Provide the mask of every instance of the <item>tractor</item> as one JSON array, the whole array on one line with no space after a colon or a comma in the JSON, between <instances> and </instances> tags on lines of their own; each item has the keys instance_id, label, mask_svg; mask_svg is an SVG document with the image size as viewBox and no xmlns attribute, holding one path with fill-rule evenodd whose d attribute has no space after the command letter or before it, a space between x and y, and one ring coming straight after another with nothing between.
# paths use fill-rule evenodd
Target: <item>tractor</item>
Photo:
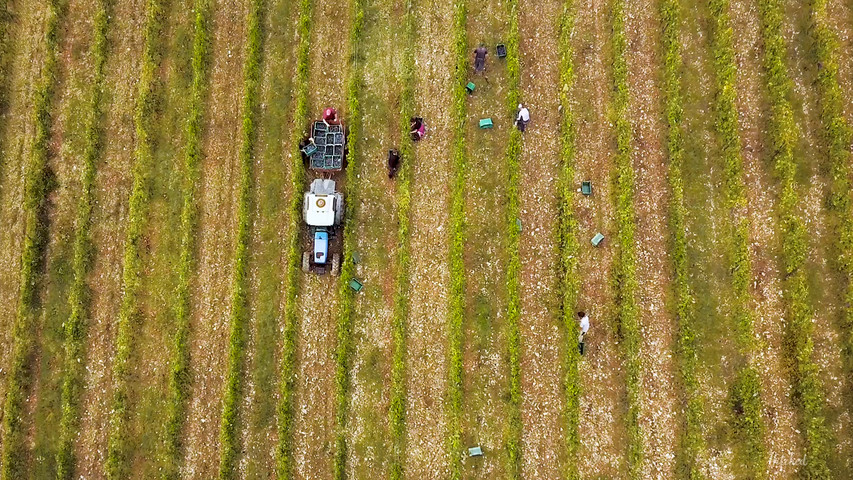
<instances>
[{"instance_id":1,"label":"tractor","mask_svg":"<svg viewBox=\"0 0 853 480\"><path fill-rule=\"evenodd\" d=\"M336 182L329 177L342 170L344 165L346 135L343 125L315 121L311 129L312 142L301 150L308 162L309 169L323 174L323 178L316 178L311 182L309 191L304 194L303 209L303 217L310 231L312 250L303 252L302 263L302 270L322 275L329 271L334 275L340 274L340 253L332 251L340 249L339 242L335 242L336 232L342 223L344 212L344 202L342 193L336 190Z\"/></svg>"},{"instance_id":2,"label":"tractor","mask_svg":"<svg viewBox=\"0 0 853 480\"><path fill-rule=\"evenodd\" d=\"M343 195L336 191L336 184L334 180L328 179L315 179L311 184L309 191L304 194L303 211L304 219L310 230L313 246L312 251L303 251L302 266L302 271L323 274L330 268L332 275L340 274L340 253L329 254L329 247L336 234L336 230L342 223L344 211Z\"/></svg>"}]
</instances>

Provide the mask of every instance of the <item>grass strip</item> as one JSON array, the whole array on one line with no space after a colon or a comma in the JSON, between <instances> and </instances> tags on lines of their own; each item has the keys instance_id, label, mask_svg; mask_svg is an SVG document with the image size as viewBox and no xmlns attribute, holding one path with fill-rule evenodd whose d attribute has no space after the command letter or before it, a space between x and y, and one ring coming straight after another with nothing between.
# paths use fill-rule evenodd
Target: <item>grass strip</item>
<instances>
[{"instance_id":1,"label":"grass strip","mask_svg":"<svg viewBox=\"0 0 853 480\"><path fill-rule=\"evenodd\" d=\"M255 145L257 137L256 118L262 70L263 52L263 34L262 21L265 5L265 0L253 0L250 5L247 21L248 40L244 70L241 140L241 148L239 154L240 175L234 269L232 284L228 363L220 429L220 454L219 479L235 478L237 457L240 449L237 436L239 407L243 386L243 373L245 361L246 327L249 314L247 299L248 289L248 269L249 255L248 248L251 232L251 205L253 182L253 167L255 159Z\"/></svg>"},{"instance_id":2,"label":"grass strip","mask_svg":"<svg viewBox=\"0 0 853 480\"><path fill-rule=\"evenodd\" d=\"M574 208L575 145L575 125L570 93L574 85L574 69L572 39L575 22L575 9L574 0L564 0L561 18L559 44L560 62L560 99L562 115L560 133L561 151L560 155L561 165L559 185L559 215L558 238L561 272L560 280L561 316L567 339L566 353L563 359L565 406L565 430L564 447L566 455L563 473L566 480L579 480L578 457L581 445L579 432L581 381L579 370L580 357L574 335L580 330L574 315L580 286L578 273L579 265L578 255L580 247L577 236L579 227Z\"/></svg>"},{"instance_id":3,"label":"grass strip","mask_svg":"<svg viewBox=\"0 0 853 480\"><path fill-rule=\"evenodd\" d=\"M519 248L520 240L520 230L518 223L520 216L520 160L523 143L522 132L511 126L507 149L505 154L508 174L507 183L507 216L506 221L508 261L506 274L507 288L507 342L509 357L509 402L507 412L507 423L508 433L506 443L508 459L507 473L509 479L519 479L521 475L522 435L521 406L521 378L520 355L521 346L519 324L521 313L520 280L521 265ZM520 90L519 25L518 0L508 1L510 31L506 42L507 52L506 60L507 70L507 113L513 118L521 97Z\"/></svg>"},{"instance_id":4,"label":"grass strip","mask_svg":"<svg viewBox=\"0 0 853 480\"><path fill-rule=\"evenodd\" d=\"M391 453L390 476L391 480L400 480L404 479L406 451L406 408L408 400L406 384L407 370L407 323L410 305L409 301L410 241L410 219L412 163L415 159L414 145L409 132L410 128L409 119L414 116L415 106L415 50L417 20L413 8L414 0L406 0L404 17L405 39L400 78L401 89L400 102L400 146L401 166L396 179L397 188L396 193L398 224L398 243L397 260L398 264L392 321L392 342L391 395L389 410L389 419L391 435Z\"/></svg>"},{"instance_id":5,"label":"grass strip","mask_svg":"<svg viewBox=\"0 0 853 480\"><path fill-rule=\"evenodd\" d=\"M337 335L335 383L336 393L334 476L336 480L346 479L347 444L346 440L349 405L350 369L350 355L352 348L352 326L355 309L355 293L349 286L349 281L355 277L355 265L352 257L356 241L356 228L355 217L359 199L359 189L360 147L362 124L360 101L363 82L362 74L363 68L359 46L364 24L364 8L365 0L351 0L351 26L349 42L351 46L350 61L350 70L347 87L347 124L348 128L346 180L345 189L345 214L343 234L343 256L338 288L340 303L337 319Z\"/></svg>"},{"instance_id":6,"label":"grass strip","mask_svg":"<svg viewBox=\"0 0 853 480\"><path fill-rule=\"evenodd\" d=\"M38 317L41 277L48 230L47 217L48 195L52 189L48 161L50 153L50 140L52 124L51 109L57 82L60 23L67 5L61 0L49 0L47 4L48 16L46 22L44 64L34 94L33 118L35 129L32 151L26 168L23 204L25 228L25 234L21 257L21 282L20 295L13 327L13 344L3 416L2 468L0 478L7 480L25 478L29 458L24 421L27 392L31 384L31 361L36 349L34 336Z\"/></svg>"},{"instance_id":7,"label":"grass strip","mask_svg":"<svg viewBox=\"0 0 853 480\"><path fill-rule=\"evenodd\" d=\"M762 416L761 386L757 372L750 362L755 349L753 333L754 314L750 308L751 297L749 289L752 282L752 270L748 247L750 222L746 212L746 189L738 115L736 104L737 91L736 80L737 73L729 8L729 0L710 0L710 7L713 16L711 42L716 76L715 123L724 164L726 203L731 219L729 234L731 247L730 256L734 297L732 304L738 351L745 359L744 365L738 371L730 392L730 402L734 415L734 431L744 445L740 452L747 469L749 478L760 479L766 476L767 455L764 443L764 428Z\"/></svg>"},{"instance_id":8,"label":"grass strip","mask_svg":"<svg viewBox=\"0 0 853 480\"><path fill-rule=\"evenodd\" d=\"M174 317L176 328L170 366L168 415L165 444L166 467L162 474L163 479L179 479L182 450L181 438L190 386L190 362L189 345L191 306L190 289L195 263L196 234L198 211L197 194L203 153L201 147L205 102L208 89L210 52L210 26L211 0L194 0L194 30L192 64L193 72L189 113L185 129L186 141L184 156L183 194L181 212L181 247Z\"/></svg>"},{"instance_id":9,"label":"grass strip","mask_svg":"<svg viewBox=\"0 0 853 480\"><path fill-rule=\"evenodd\" d=\"M132 172L132 188L129 200L127 236L125 245L122 284L123 295L118 315L116 349L113 365L114 390L110 405L110 412L108 450L105 468L108 480L127 478L128 461L127 456L128 442L127 415L128 417L130 360L133 347L133 331L139 315L139 301L138 297L141 281L141 251L144 231L147 221L149 194L147 186L152 160L153 141L151 137L152 116L156 107L157 72L162 56L162 33L166 0L148 0L147 6L143 53L138 95L136 101L134 119L136 142Z\"/></svg>"},{"instance_id":10,"label":"grass strip","mask_svg":"<svg viewBox=\"0 0 853 480\"><path fill-rule=\"evenodd\" d=\"M813 325L805 267L808 249L808 238L804 223L797 212L799 201L796 178L797 166L793 153L799 135L789 97L792 89L785 63L787 55L785 41L782 35L783 11L779 0L764 0L758 3L761 22L761 35L764 46L764 67L767 73L767 87L771 105L770 126L770 138L776 172L781 182L779 211L783 245L782 257L785 270L784 295L787 304L786 341L793 367L795 402L802 414L801 423L805 441L805 456L801 471L802 477L810 479L827 479L831 477L827 462L830 450L830 433L826 424L824 395L817 364L813 360L814 343L812 339Z\"/></svg>"},{"instance_id":11,"label":"grass strip","mask_svg":"<svg viewBox=\"0 0 853 480\"><path fill-rule=\"evenodd\" d=\"M467 0L457 0L455 4L453 32L455 63L452 97L453 106L452 115L453 128L452 161L454 172L451 189L449 264L450 277L449 300L448 349L449 360L448 375L448 391L446 404L448 420L447 427L447 454L451 480L460 480L462 476L462 440L463 350L463 326L465 303L465 275L464 254L465 234L464 191L467 165L465 139L466 111L466 91L464 86L467 82L468 69L466 20L467 14Z\"/></svg>"},{"instance_id":12,"label":"grass strip","mask_svg":"<svg viewBox=\"0 0 853 480\"><path fill-rule=\"evenodd\" d=\"M680 446L679 477L694 480L704 479L699 464L699 460L705 449L701 420L704 413L703 399L699 393L699 383L696 376L697 362L694 298L689 286L689 277L687 268L686 211L684 200L683 162L684 152L683 103L680 78L683 65L679 36L681 21L681 0L661 0L662 40L664 59L664 90L667 131L668 178L671 194L669 206L672 256L675 282L675 297L678 326L676 345L676 353L686 401L686 409Z\"/></svg>"},{"instance_id":13,"label":"grass strip","mask_svg":"<svg viewBox=\"0 0 853 480\"><path fill-rule=\"evenodd\" d=\"M615 183L619 250L616 268L616 277L618 308L618 332L622 342L626 371L628 410L626 419L628 440L627 447L629 478L640 478L643 459L643 440L639 421L640 403L640 383L641 367L639 359L640 337L636 296L637 289L635 239L636 215L633 203L634 189L634 176L631 160L632 127L628 118L629 97L627 64L625 55L627 44L625 29L625 0L617 0L613 2L612 22L613 74L614 84L613 123L615 127L617 149Z\"/></svg>"},{"instance_id":14,"label":"grass strip","mask_svg":"<svg viewBox=\"0 0 853 480\"><path fill-rule=\"evenodd\" d=\"M297 33L299 41L297 52L297 65L294 96L296 100L293 121L293 128L290 141L291 149L289 156L291 163L290 189L293 193L288 209L288 228L286 272L284 277L285 289L284 325L282 347L280 397L277 409L278 444L276 448L276 475L279 480L290 479L293 464L292 449L293 407L296 341L298 315L296 298L299 287L299 278L302 254L299 244L299 235L301 228L303 197L297 193L303 191L305 174L299 144L303 134L302 130L308 118L307 111L310 33L312 10L312 0L300 0Z\"/></svg>"},{"instance_id":15,"label":"grass strip","mask_svg":"<svg viewBox=\"0 0 853 480\"><path fill-rule=\"evenodd\" d=\"M85 137L86 143L82 161L81 190L76 212L72 264L73 279L69 295L70 318L64 323L64 362L62 376L60 438L56 458L58 479L72 479L74 470L74 441L78 432L79 412L79 401L83 386L86 330L89 301L89 291L86 281L91 265L92 246L90 236L91 221L94 204L94 181L102 151L102 138L104 131L102 124L106 58L108 53L107 34L114 0L99 0L94 20L94 35L90 50L94 63L94 76L87 110Z\"/></svg>"},{"instance_id":16,"label":"grass strip","mask_svg":"<svg viewBox=\"0 0 853 480\"><path fill-rule=\"evenodd\" d=\"M839 81L838 48L838 38L826 24L827 12L826 0L812 0L812 26L811 30L815 52L819 65L817 82L819 93L820 115L829 162L830 186L830 198L829 205L836 218L835 228L837 239L836 247L838 254L837 268L841 271L844 279L844 304L842 316L843 361L847 379L853 378L853 210L851 206L850 162L851 158L851 129L843 113L844 99Z\"/></svg>"},{"instance_id":17,"label":"grass strip","mask_svg":"<svg viewBox=\"0 0 853 480\"><path fill-rule=\"evenodd\" d=\"M7 105L8 97L9 79L11 78L10 65L10 48L9 29L12 19L12 14L8 9L9 0L0 0L0 111L5 111Z\"/></svg>"}]
</instances>

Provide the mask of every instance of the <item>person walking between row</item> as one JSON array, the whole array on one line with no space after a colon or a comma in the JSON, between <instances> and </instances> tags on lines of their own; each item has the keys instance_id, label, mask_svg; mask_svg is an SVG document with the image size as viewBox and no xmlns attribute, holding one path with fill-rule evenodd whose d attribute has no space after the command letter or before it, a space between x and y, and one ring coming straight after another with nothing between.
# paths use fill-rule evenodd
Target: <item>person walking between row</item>
<instances>
[{"instance_id":1,"label":"person walking between row","mask_svg":"<svg viewBox=\"0 0 853 480\"><path fill-rule=\"evenodd\" d=\"M487 51L486 47L481 43L478 48L475 49L474 54L474 64L475 72L482 72L485 70L485 66Z\"/></svg>"},{"instance_id":2,"label":"person walking between row","mask_svg":"<svg viewBox=\"0 0 853 480\"><path fill-rule=\"evenodd\" d=\"M530 114L528 109L521 104L518 105L516 122L515 122L518 129L523 133L525 130L527 124L530 120Z\"/></svg>"},{"instance_id":3,"label":"person walking between row","mask_svg":"<svg viewBox=\"0 0 853 480\"><path fill-rule=\"evenodd\" d=\"M577 314L579 320L580 333L578 339L578 344L579 352L582 356L584 352L584 344L585 336L588 331L590 327L589 317L587 315L584 311L579 311Z\"/></svg>"}]
</instances>

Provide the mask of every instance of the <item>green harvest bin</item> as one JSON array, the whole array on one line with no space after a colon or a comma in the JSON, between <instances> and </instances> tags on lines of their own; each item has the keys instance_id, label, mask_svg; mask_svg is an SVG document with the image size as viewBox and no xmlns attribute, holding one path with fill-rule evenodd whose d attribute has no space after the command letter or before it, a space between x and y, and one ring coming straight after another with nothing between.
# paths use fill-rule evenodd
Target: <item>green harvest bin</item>
<instances>
[{"instance_id":1,"label":"green harvest bin","mask_svg":"<svg viewBox=\"0 0 853 480\"><path fill-rule=\"evenodd\" d=\"M599 246L604 239L604 235L600 233L596 233L594 237L592 238L591 242L593 246Z\"/></svg>"},{"instance_id":2,"label":"green harvest bin","mask_svg":"<svg viewBox=\"0 0 853 480\"><path fill-rule=\"evenodd\" d=\"M363 288L363 284L358 280L354 278L352 279L351 279L349 283L349 287L356 292L358 292Z\"/></svg>"},{"instance_id":3,"label":"green harvest bin","mask_svg":"<svg viewBox=\"0 0 853 480\"><path fill-rule=\"evenodd\" d=\"M591 181L583 181L582 184L581 190L583 195L587 195L587 196L591 195L592 191L592 188Z\"/></svg>"},{"instance_id":4,"label":"green harvest bin","mask_svg":"<svg viewBox=\"0 0 853 480\"><path fill-rule=\"evenodd\" d=\"M302 150L305 155L309 157L313 154L318 150L318 147L314 144L308 144Z\"/></svg>"},{"instance_id":5,"label":"green harvest bin","mask_svg":"<svg viewBox=\"0 0 853 480\"><path fill-rule=\"evenodd\" d=\"M467 89L468 94L473 94L475 90L476 86L473 82L468 82L466 86L466 91Z\"/></svg>"},{"instance_id":6,"label":"green harvest bin","mask_svg":"<svg viewBox=\"0 0 853 480\"><path fill-rule=\"evenodd\" d=\"M491 118L484 118L486 119L481 119L479 122L479 127L482 129L489 129L493 128L493 122Z\"/></svg>"},{"instance_id":7,"label":"green harvest bin","mask_svg":"<svg viewBox=\"0 0 853 480\"><path fill-rule=\"evenodd\" d=\"M482 448L480 446L476 446L468 449L469 454L469 458L470 457L482 456L483 454Z\"/></svg>"}]
</instances>

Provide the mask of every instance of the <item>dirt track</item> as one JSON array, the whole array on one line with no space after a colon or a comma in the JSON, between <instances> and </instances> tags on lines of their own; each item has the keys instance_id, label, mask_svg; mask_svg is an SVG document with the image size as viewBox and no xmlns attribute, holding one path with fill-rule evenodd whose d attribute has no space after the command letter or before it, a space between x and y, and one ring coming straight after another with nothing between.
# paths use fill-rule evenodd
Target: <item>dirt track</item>
<instances>
[{"instance_id":1,"label":"dirt track","mask_svg":"<svg viewBox=\"0 0 853 480\"><path fill-rule=\"evenodd\" d=\"M454 56L452 37L453 19L453 4L438 0L425 0L415 4L420 48L415 50L416 92L416 110L425 118L431 119L431 133L416 147L417 157L412 169L411 240L411 277L408 343L409 366L408 370L407 451L406 477L413 480L446 475L448 471L446 452L446 408L444 404L447 388L447 347L449 270L448 266L451 163L451 106L447 99L451 97Z\"/></svg>"},{"instance_id":2,"label":"dirt track","mask_svg":"<svg viewBox=\"0 0 853 480\"><path fill-rule=\"evenodd\" d=\"M558 135L561 119L559 108L559 21L563 2L555 0L536 2L520 1L520 22L521 88L522 100L535 116L524 135L524 148L521 160L521 220L524 227L520 241L522 310L519 325L522 342L521 370L522 386L522 474L524 478L550 479L559 477L561 460L557 446L562 444L564 421L562 414L565 402L560 369L554 367L560 364L567 344L559 313L556 271L558 256L554 242L559 214L556 195L559 170L560 143Z\"/></svg>"}]
</instances>

